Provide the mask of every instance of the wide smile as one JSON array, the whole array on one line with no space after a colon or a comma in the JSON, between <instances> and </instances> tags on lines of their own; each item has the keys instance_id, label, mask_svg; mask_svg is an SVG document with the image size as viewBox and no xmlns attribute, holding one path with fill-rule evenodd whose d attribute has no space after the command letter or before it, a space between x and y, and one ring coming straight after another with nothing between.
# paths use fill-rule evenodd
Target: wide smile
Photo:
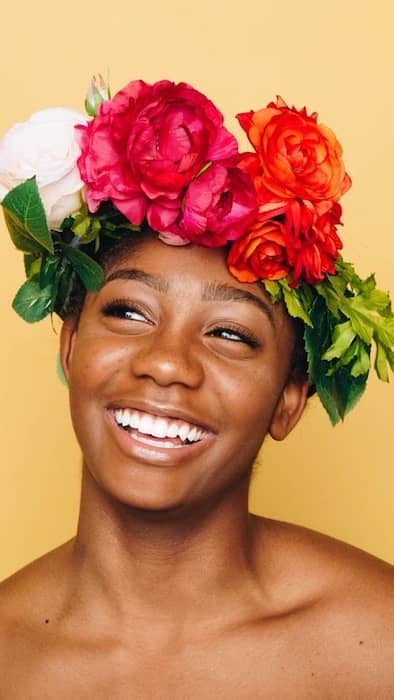
<instances>
[{"instance_id":1,"label":"wide smile","mask_svg":"<svg viewBox=\"0 0 394 700\"><path fill-rule=\"evenodd\" d=\"M210 444L211 440L214 436L213 432L200 425L175 417L159 415L133 408L111 407L107 413L114 428L117 440L121 448L131 457L136 457L146 461L162 463L167 461L177 463L190 456L198 453Z\"/></svg>"},{"instance_id":2,"label":"wide smile","mask_svg":"<svg viewBox=\"0 0 394 700\"><path fill-rule=\"evenodd\" d=\"M127 432L136 440L144 444L169 449L174 449L186 446L200 441L207 437L208 432L202 428L182 420L155 415L134 409L120 408L112 411L116 424Z\"/></svg>"}]
</instances>

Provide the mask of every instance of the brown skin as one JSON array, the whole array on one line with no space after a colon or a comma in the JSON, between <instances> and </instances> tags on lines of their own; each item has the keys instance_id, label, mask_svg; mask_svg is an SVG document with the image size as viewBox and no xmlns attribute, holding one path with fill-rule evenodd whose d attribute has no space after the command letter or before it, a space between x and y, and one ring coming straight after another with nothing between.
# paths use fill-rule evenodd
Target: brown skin
<instances>
[{"instance_id":1,"label":"brown skin","mask_svg":"<svg viewBox=\"0 0 394 700\"><path fill-rule=\"evenodd\" d=\"M307 383L287 380L294 332L282 308L270 306L260 286L239 284L227 273L223 253L190 246L176 250L149 238L131 255L115 264L107 273L134 268L168 282L166 290L137 279L112 279L97 294L88 295L78 324L70 318L64 325L61 340L62 362L69 382L72 417L84 457L81 514L76 538L25 568L0 586L0 699L86 699L245 699L387 700L394 698L394 568L350 547L305 529L247 515L247 497L251 466L266 433L283 440L302 415L307 393ZM196 445L169 451L140 444L114 424L112 409L126 407L182 418L205 428L208 437ZM213 281L251 292L268 306L268 313L249 300L206 300L207 285ZM119 298L130 312L119 318Z\"/></svg>"}]
</instances>

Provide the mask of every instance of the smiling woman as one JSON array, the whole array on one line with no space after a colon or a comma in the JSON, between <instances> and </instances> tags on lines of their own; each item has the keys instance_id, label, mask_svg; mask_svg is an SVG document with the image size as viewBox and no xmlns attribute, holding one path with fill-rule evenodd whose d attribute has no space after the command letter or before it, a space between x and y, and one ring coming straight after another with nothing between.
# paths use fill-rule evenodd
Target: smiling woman
<instances>
[{"instance_id":1,"label":"smiling woman","mask_svg":"<svg viewBox=\"0 0 394 700\"><path fill-rule=\"evenodd\" d=\"M294 339L293 325L281 306L274 307L259 284L244 289L228 272L223 251L194 246L176 248L166 245L151 235L145 235L127 259L123 248L120 266L113 261L101 290L95 295L87 295L80 315L67 318L62 330L62 357L70 388L71 411L75 430L85 458L96 481L122 502L150 510L182 510L192 503L200 506L222 496L223 490L241 486L246 499L251 466L268 428L276 437L283 437L303 408L308 381L286 388L286 399L280 399L289 371ZM256 383L264 389L256 393ZM156 466L168 467L157 472Z\"/></svg>"},{"instance_id":2,"label":"smiling woman","mask_svg":"<svg viewBox=\"0 0 394 700\"><path fill-rule=\"evenodd\" d=\"M288 108L282 101L240 118L257 152L241 156L214 105L188 85L134 81L111 101L103 83L95 84L88 105L94 119L76 125L80 190L55 224L49 224L44 182L6 171L7 143L0 149L8 192L2 202L12 238L24 254L28 279L15 297L14 308L30 322L55 311L63 318L60 345L62 367L68 383L73 426L84 458L80 514L75 538L17 573L0 586L0 696L7 698L201 698L341 698L390 699L393 695L394 575L391 566L347 545L302 528L248 514L248 492L253 462L266 436L283 441L301 417L310 393L316 390L334 424L343 417L361 395L368 375L372 340L376 346L376 368L382 378L393 363L393 320L387 295L377 290L373 277L363 281L339 255L339 198L350 185L335 136L308 114Z\"/></svg>"}]
</instances>

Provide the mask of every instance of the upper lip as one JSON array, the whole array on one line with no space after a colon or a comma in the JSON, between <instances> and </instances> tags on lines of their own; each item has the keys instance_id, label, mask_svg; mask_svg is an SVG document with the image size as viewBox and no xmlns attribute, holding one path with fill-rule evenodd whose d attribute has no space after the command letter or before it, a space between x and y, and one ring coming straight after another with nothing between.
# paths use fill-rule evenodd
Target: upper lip
<instances>
[{"instance_id":1,"label":"upper lip","mask_svg":"<svg viewBox=\"0 0 394 700\"><path fill-rule=\"evenodd\" d=\"M169 405L162 406L158 404L145 401L136 400L134 398L131 400L124 399L108 404L108 410L125 409L135 410L151 414L151 415L181 420L194 425L207 431L215 434L218 430L213 426L202 420L191 413L181 408Z\"/></svg>"}]
</instances>

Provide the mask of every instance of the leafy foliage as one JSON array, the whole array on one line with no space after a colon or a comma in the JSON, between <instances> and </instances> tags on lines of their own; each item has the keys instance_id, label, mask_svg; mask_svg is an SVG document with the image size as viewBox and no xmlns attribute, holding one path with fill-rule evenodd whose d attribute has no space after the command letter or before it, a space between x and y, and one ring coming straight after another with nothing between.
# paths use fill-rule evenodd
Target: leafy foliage
<instances>
[{"instance_id":1,"label":"leafy foliage","mask_svg":"<svg viewBox=\"0 0 394 700\"><path fill-rule=\"evenodd\" d=\"M305 325L304 338L308 361L309 379L315 386L320 399L334 425L344 418L364 392L371 365L371 350L375 346L374 368L379 378L385 381L389 381L389 370L394 371L394 319L388 294L376 288L376 282L373 274L363 281L355 272L353 266L340 258L336 264L337 275L327 275L323 281L314 286L301 282L295 290L291 289L287 279L276 281L265 281L264 286L274 302L283 301L291 317L302 319Z\"/></svg>"},{"instance_id":2,"label":"leafy foliage","mask_svg":"<svg viewBox=\"0 0 394 700\"><path fill-rule=\"evenodd\" d=\"M35 178L32 178L15 187L4 198L2 202L7 226L15 246L19 249L25 252L40 252L43 248L51 253L54 253L52 238L48 226L45 212L38 189Z\"/></svg>"},{"instance_id":3,"label":"leafy foliage","mask_svg":"<svg viewBox=\"0 0 394 700\"><path fill-rule=\"evenodd\" d=\"M13 301L12 305L15 311L26 321L33 323L41 320L51 313L53 300L52 293L52 286L41 288L40 284L38 279L34 278L26 281L19 289Z\"/></svg>"},{"instance_id":4,"label":"leafy foliage","mask_svg":"<svg viewBox=\"0 0 394 700\"><path fill-rule=\"evenodd\" d=\"M71 264L73 268L87 290L93 292L99 290L104 280L104 275L101 266L85 253L72 245L64 245L63 250L64 254Z\"/></svg>"},{"instance_id":5,"label":"leafy foliage","mask_svg":"<svg viewBox=\"0 0 394 700\"><path fill-rule=\"evenodd\" d=\"M13 308L25 321L35 322L54 312L63 316L67 308L75 279L77 276L87 291L94 292L99 290L103 282L104 274L101 266L93 258L104 241L117 239L141 228L132 225L110 205L104 204L95 215L90 214L85 206L74 216L66 217L59 230L49 230L44 210L35 180L31 179L19 185L7 194L2 203L6 221L14 245L24 253L24 263L27 280L17 293L13 303Z\"/></svg>"},{"instance_id":6,"label":"leafy foliage","mask_svg":"<svg viewBox=\"0 0 394 700\"><path fill-rule=\"evenodd\" d=\"M333 425L337 424L354 406L364 391L368 374L369 364L369 355L368 359L368 367L365 372L354 375L349 364L337 362L334 369L335 354L340 354L340 358L344 357L349 339L346 329L338 330L339 326L336 322L336 319L325 304L324 299L320 296L316 296L310 312L313 327L305 327L304 337L308 360L308 367L310 380L314 385ZM336 337L334 341L334 332Z\"/></svg>"}]
</instances>

